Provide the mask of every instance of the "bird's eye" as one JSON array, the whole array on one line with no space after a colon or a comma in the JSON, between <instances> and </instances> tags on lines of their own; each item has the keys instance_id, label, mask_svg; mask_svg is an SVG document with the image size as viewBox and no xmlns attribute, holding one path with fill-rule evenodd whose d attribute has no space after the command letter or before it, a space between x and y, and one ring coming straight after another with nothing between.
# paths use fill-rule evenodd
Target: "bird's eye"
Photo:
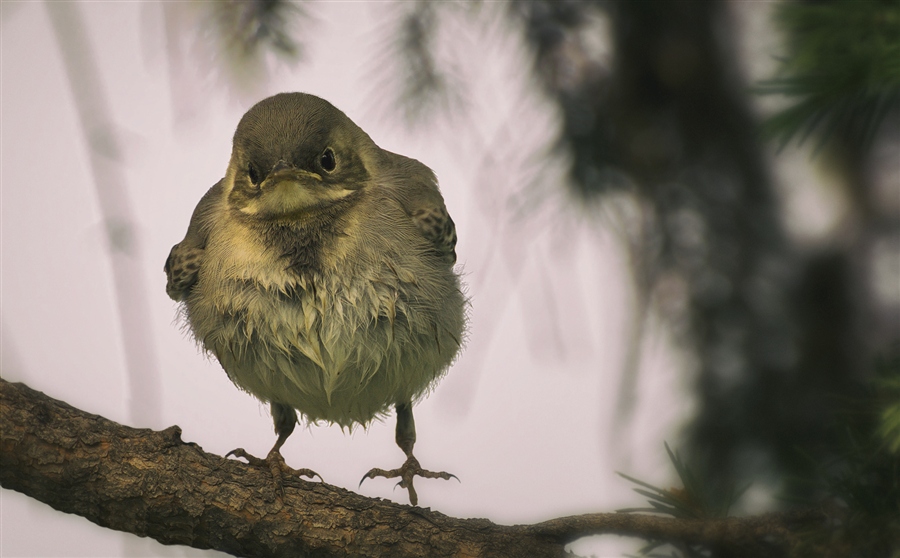
<instances>
[{"instance_id":1,"label":"bird's eye","mask_svg":"<svg viewBox=\"0 0 900 558\"><path fill-rule=\"evenodd\" d=\"M335 154L331 148L326 148L321 156L320 160L320 164L323 169L327 172L331 172L335 170L336 166Z\"/></svg>"},{"instance_id":2,"label":"bird's eye","mask_svg":"<svg viewBox=\"0 0 900 558\"><path fill-rule=\"evenodd\" d=\"M254 185L259 185L260 181L260 177L258 172L252 163L248 165L248 176Z\"/></svg>"}]
</instances>

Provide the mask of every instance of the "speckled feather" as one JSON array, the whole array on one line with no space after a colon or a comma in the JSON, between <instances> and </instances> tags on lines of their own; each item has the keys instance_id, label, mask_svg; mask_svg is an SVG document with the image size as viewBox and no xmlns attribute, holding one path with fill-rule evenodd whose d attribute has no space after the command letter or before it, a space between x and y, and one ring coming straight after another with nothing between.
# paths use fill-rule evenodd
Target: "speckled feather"
<instances>
[{"instance_id":1,"label":"speckled feather","mask_svg":"<svg viewBox=\"0 0 900 558\"><path fill-rule=\"evenodd\" d=\"M185 239L174 247L166 263L169 296L184 303L186 318L197 341L216 356L234 383L264 401L289 405L311 421L324 420L346 426L364 424L389 411L392 404L417 401L445 372L459 350L465 326L465 298L454 270L456 234L431 170L417 161L380 149L341 112L327 104L318 111L334 111L328 124L337 131L323 141L353 147L352 157L337 149L345 166L361 165L334 187L327 183L328 176L321 171L324 197L339 187L351 192L339 200L290 218L266 219L244 208L255 208L252 187L240 191L239 166L244 163L239 125L228 175L205 194L194 213ZM282 134L294 136L305 132L303 121L284 127Z\"/></svg>"}]
</instances>

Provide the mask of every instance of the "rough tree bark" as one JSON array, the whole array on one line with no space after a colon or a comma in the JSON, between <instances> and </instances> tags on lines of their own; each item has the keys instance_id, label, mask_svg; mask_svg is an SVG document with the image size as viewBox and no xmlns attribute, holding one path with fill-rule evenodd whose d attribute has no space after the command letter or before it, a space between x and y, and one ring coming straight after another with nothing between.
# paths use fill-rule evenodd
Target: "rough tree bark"
<instances>
[{"instance_id":1,"label":"rough tree bark","mask_svg":"<svg viewBox=\"0 0 900 558\"><path fill-rule=\"evenodd\" d=\"M583 536L606 533L652 539L706 544L715 548L727 548L729 556L778 556L789 546L798 527L822 522L822 516L815 512L703 521L618 513L603 513L561 518L534 525L502 526L483 519L456 519L431 510L365 497L328 484L286 479L283 498L275 494L270 473L237 461L204 452L198 445L184 442L176 425L162 431L126 427L99 416L81 411L22 385L0 380L0 486L24 493L59 510L80 515L101 526L153 538L161 543L215 549L238 556L342 557L347 556L434 557L565 557L564 545Z\"/></svg>"}]
</instances>

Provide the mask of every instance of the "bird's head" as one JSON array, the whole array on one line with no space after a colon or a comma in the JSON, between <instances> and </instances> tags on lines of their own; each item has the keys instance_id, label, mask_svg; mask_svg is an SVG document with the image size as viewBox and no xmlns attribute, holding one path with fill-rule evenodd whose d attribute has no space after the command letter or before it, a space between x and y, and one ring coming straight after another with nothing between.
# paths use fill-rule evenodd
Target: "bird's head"
<instances>
[{"instance_id":1,"label":"bird's head","mask_svg":"<svg viewBox=\"0 0 900 558\"><path fill-rule=\"evenodd\" d=\"M353 195L370 182L370 169L380 150L363 130L351 121L345 114L323 99L305 93L282 93L260 101L243 116L233 137L233 150L225 182L229 204L247 216L265 220L297 219L325 210Z\"/></svg>"}]
</instances>

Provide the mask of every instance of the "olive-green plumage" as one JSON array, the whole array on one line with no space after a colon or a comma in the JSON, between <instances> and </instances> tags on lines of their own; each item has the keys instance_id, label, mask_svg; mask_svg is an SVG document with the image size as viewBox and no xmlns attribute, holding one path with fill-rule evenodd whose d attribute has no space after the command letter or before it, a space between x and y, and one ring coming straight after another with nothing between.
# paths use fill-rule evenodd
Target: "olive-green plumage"
<instances>
[{"instance_id":1,"label":"olive-green plumage","mask_svg":"<svg viewBox=\"0 0 900 558\"><path fill-rule=\"evenodd\" d=\"M173 247L166 264L168 296L183 303L189 327L201 345L215 355L235 385L272 404L280 445L293 428L292 408L311 421L323 420L349 427L367 423L396 405L408 408L443 375L459 350L465 326L465 299L454 267L456 235L432 171L419 162L379 148L363 130L327 101L303 93L287 93L264 99L242 117L233 139L233 153L225 176L204 195L194 212L185 239ZM412 428L411 412L408 425L398 425L398 444L403 430ZM412 459L413 428L407 454Z\"/></svg>"}]
</instances>

